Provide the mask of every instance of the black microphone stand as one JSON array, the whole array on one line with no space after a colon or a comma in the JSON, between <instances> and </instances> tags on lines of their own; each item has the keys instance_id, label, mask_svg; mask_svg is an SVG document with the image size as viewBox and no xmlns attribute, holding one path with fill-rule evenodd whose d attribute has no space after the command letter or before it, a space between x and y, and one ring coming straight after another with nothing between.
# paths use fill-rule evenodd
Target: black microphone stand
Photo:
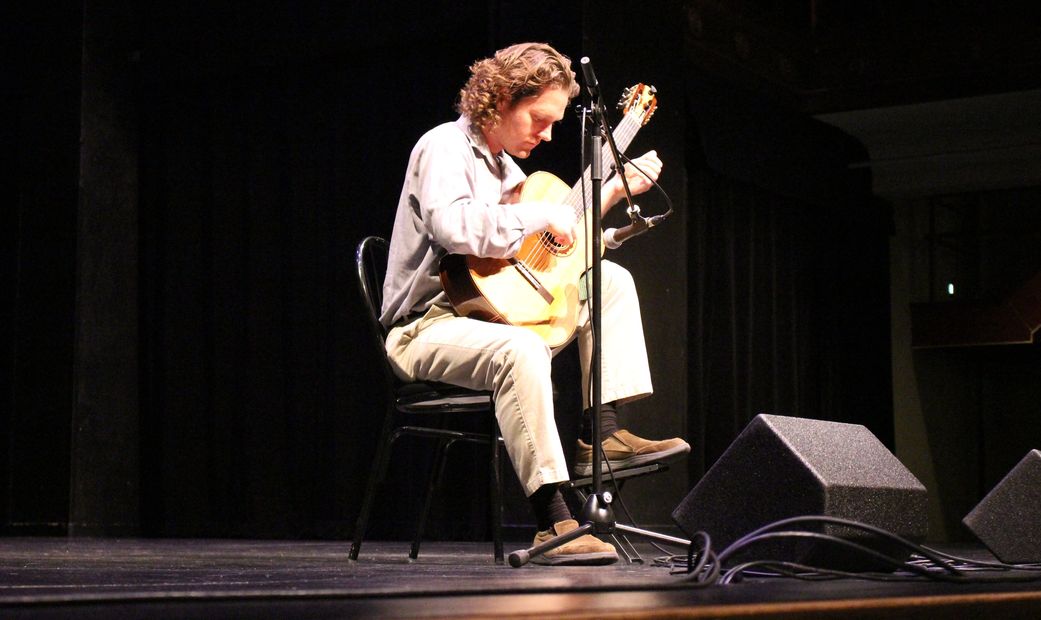
<instances>
[{"instance_id":1,"label":"black microphone stand","mask_svg":"<svg viewBox=\"0 0 1041 620\"><path fill-rule=\"evenodd\" d=\"M592 236L591 269L592 289L589 301L590 320L593 345L590 364L590 404L592 408L592 491L588 496L578 517L580 527L528 549L512 552L508 558L510 566L520 568L531 559L591 532L600 535L611 535L615 530L685 547L689 547L691 541L617 523L611 505L613 498L611 493L603 489L602 470L603 451L601 437L601 322L602 200L601 191L603 179L601 149L604 135L610 149L627 198L631 198L620 155L605 114L598 84L589 57L583 57L580 61L589 97L594 129L588 132L588 138L591 143L591 186ZM584 122L582 129L584 137L589 129Z\"/></svg>"}]
</instances>

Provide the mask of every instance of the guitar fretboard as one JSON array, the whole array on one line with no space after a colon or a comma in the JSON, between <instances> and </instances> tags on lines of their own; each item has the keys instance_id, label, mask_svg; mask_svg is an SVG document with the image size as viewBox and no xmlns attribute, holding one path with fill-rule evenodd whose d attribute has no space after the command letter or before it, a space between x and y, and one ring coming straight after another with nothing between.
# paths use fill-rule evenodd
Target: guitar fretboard
<instances>
[{"instance_id":1,"label":"guitar fretboard","mask_svg":"<svg viewBox=\"0 0 1041 620\"><path fill-rule=\"evenodd\" d=\"M644 113L643 109L636 108L625 115L612 134L619 152L624 153L644 123ZM591 167L587 167L584 172L580 181L573 186L567 196L565 203L573 207L578 218L582 217L586 209L591 208L591 197L588 191L583 192L583 187L589 188L591 183ZM601 150L601 159L604 169L604 177L606 178L609 167L614 163L609 144L605 141ZM584 192L586 200L582 201Z\"/></svg>"}]
</instances>

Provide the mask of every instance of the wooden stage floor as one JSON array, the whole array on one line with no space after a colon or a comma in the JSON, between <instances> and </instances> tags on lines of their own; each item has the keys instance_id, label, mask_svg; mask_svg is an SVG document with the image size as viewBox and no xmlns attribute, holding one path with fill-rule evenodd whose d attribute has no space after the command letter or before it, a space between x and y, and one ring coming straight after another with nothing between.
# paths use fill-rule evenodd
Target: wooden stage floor
<instances>
[{"instance_id":1,"label":"wooden stage floor","mask_svg":"<svg viewBox=\"0 0 1041 620\"><path fill-rule=\"evenodd\" d=\"M874 582L855 579L809 582L786 578L759 578L732 585L693 588L679 576L650 561L658 551L639 545L647 563L595 567L546 567L530 565L517 569L493 563L490 543L424 543L418 562L407 562L408 543L365 542L359 562L346 560L350 542L199 540L137 540L62 538L0 538L0 618L522 618L912 618L1041 618L1041 581L1004 583L989 578L987 583ZM506 546L507 552L525 546L520 543ZM982 559L986 552L970 550Z\"/></svg>"}]
</instances>

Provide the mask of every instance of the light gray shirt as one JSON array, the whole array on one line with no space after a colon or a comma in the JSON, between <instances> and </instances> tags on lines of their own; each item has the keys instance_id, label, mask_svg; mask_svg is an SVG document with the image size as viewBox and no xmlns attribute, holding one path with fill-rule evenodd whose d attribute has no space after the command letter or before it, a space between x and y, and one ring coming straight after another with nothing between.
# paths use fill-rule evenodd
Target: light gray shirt
<instances>
[{"instance_id":1,"label":"light gray shirt","mask_svg":"<svg viewBox=\"0 0 1041 620\"><path fill-rule=\"evenodd\" d=\"M464 254L485 257L506 258L515 255L525 237L545 229L548 225L551 206L544 203L507 203L512 192L527 176L507 153L493 156L479 130L472 129L468 118L462 115L458 120L437 126L422 136L412 151L398 205L391 239L388 268L385 280L381 322L389 327L403 317L426 311L432 304L449 306L439 279L439 260L446 253Z\"/></svg>"}]
</instances>

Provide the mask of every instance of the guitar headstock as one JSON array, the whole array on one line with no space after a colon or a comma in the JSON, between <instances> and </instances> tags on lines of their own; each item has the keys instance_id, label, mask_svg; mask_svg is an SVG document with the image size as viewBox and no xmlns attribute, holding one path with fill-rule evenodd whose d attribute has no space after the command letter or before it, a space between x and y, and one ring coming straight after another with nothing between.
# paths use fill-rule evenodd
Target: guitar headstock
<instances>
[{"instance_id":1,"label":"guitar headstock","mask_svg":"<svg viewBox=\"0 0 1041 620\"><path fill-rule=\"evenodd\" d=\"M646 85L639 83L630 87L624 91L620 100L618 106L625 115L634 114L641 120L641 125L646 124L654 113L657 107L656 90L654 86Z\"/></svg>"}]
</instances>

